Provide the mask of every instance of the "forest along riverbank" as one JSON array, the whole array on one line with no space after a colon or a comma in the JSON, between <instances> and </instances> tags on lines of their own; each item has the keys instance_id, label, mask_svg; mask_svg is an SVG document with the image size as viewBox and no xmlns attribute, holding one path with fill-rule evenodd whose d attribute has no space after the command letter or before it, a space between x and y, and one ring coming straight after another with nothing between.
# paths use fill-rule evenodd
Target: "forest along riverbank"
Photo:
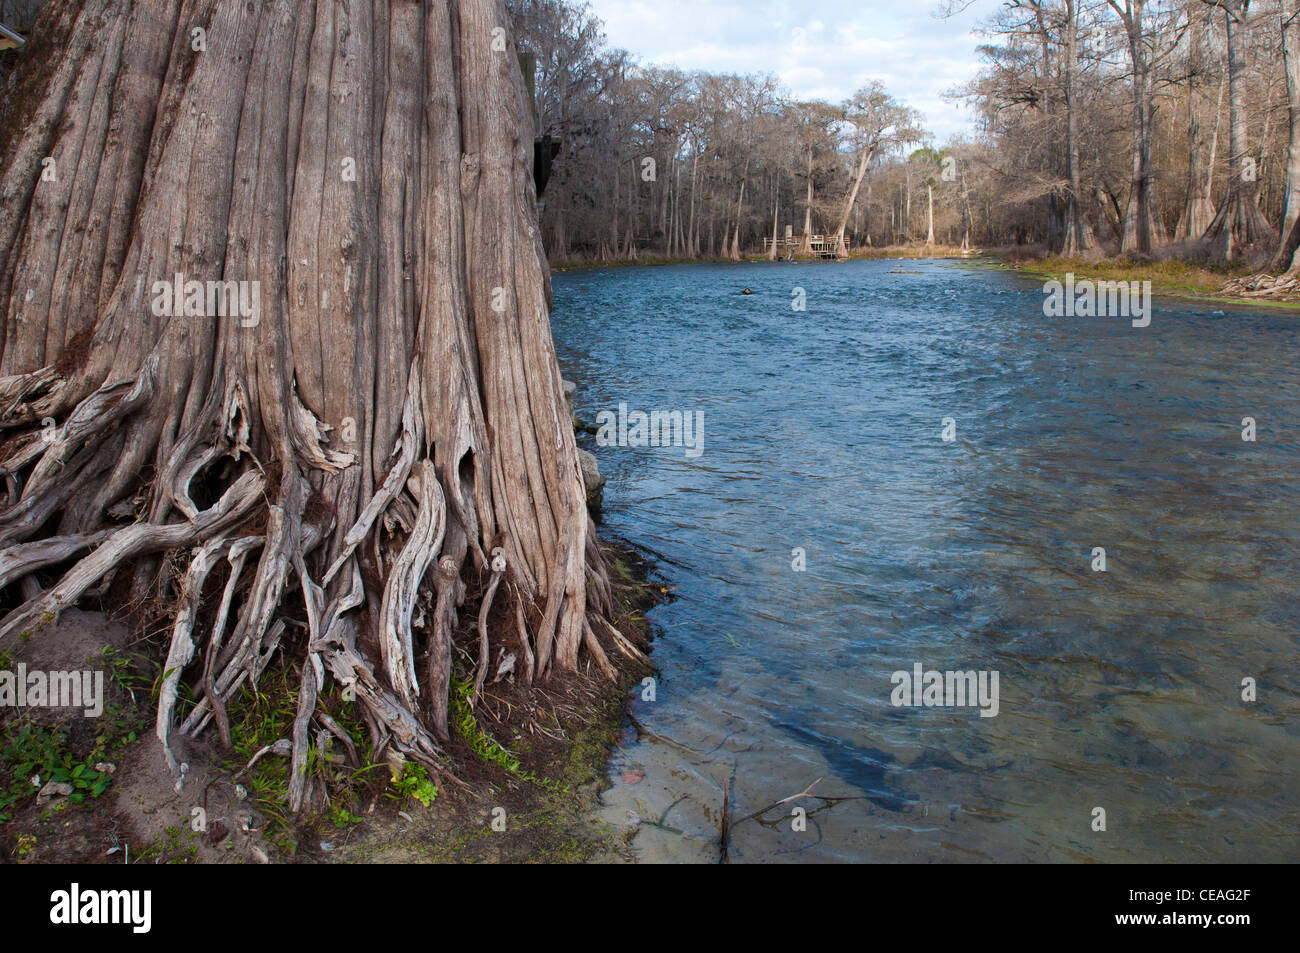
<instances>
[{"instance_id":1,"label":"forest along riverbank","mask_svg":"<svg viewBox=\"0 0 1300 953\"><path fill-rule=\"evenodd\" d=\"M1090 257L1072 258L1042 254L1033 248L973 249L963 250L959 247L904 245L854 249L847 261L958 261L970 267L1000 268L1043 281L1064 280L1069 274L1080 280L1141 282L1150 281L1153 294L1243 307L1300 310L1300 295L1245 295L1225 290L1225 286L1250 278L1254 271L1243 265L1202 266L1173 258L1149 261ZM737 261L726 258L667 258L648 255L636 260L569 260L553 265L553 273L625 268L683 265L739 265L768 263L766 255L748 255ZM816 259L805 256L779 263L814 263Z\"/></svg>"},{"instance_id":2,"label":"forest along riverbank","mask_svg":"<svg viewBox=\"0 0 1300 953\"><path fill-rule=\"evenodd\" d=\"M604 527L647 548L677 592L655 611L657 692L632 699L639 737L617 749L602 816L630 831L640 859L718 861L726 793L730 860L1285 861L1300 854L1290 782L1300 758L1289 682L1300 612L1290 595L1300 586L1300 442L1290 424L1300 415L1300 324L1290 312L1157 297L1145 328L1124 317L1046 317L1044 283L1009 271L954 262L851 261L843 264L763 263L626 268L555 275L553 324L562 368L583 384L578 413L591 421L602 411L703 413L703 454L677 447L593 446L607 481ZM896 706L892 673L925 669L999 673L999 709ZM819 781L813 793L844 801L805 800L807 827L793 830L789 805L753 820L744 818ZM1105 834L1092 828L1098 805L1110 821ZM1258 697L1242 698L1244 677L1258 681ZM1094 571L1097 546L1106 549L1106 572Z\"/></svg>"}]
</instances>

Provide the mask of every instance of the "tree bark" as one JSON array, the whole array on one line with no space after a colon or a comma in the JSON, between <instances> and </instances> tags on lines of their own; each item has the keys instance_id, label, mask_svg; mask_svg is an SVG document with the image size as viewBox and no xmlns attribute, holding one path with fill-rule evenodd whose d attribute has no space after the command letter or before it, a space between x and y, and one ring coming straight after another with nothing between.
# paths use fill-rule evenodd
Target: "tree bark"
<instances>
[{"instance_id":1,"label":"tree bark","mask_svg":"<svg viewBox=\"0 0 1300 953\"><path fill-rule=\"evenodd\" d=\"M927 188L928 210L927 215L928 219L927 238L926 244L928 248L932 248L935 244L934 219L933 185L927 182Z\"/></svg>"},{"instance_id":2,"label":"tree bark","mask_svg":"<svg viewBox=\"0 0 1300 953\"><path fill-rule=\"evenodd\" d=\"M1300 265L1295 255L1300 245L1300 6L1296 0L1281 0L1281 31L1288 103L1289 137L1286 166L1286 188L1284 196L1284 210L1280 244L1271 266L1273 271L1296 270Z\"/></svg>"},{"instance_id":3,"label":"tree bark","mask_svg":"<svg viewBox=\"0 0 1300 953\"><path fill-rule=\"evenodd\" d=\"M771 241L771 245L769 251L769 260L773 261L777 260L777 248L779 221L779 177L774 181L773 206L773 220Z\"/></svg>"},{"instance_id":4,"label":"tree bark","mask_svg":"<svg viewBox=\"0 0 1300 953\"><path fill-rule=\"evenodd\" d=\"M1208 228L1213 219L1215 210L1211 200L1212 175L1217 149L1219 122L1226 77L1220 81L1214 128L1208 150L1208 163L1204 157L1206 148L1203 138L1201 126L1196 110L1196 93L1194 81L1188 80L1188 174L1186 203L1180 216L1176 231L1176 238L1180 240L1199 240Z\"/></svg>"},{"instance_id":5,"label":"tree bark","mask_svg":"<svg viewBox=\"0 0 1300 953\"><path fill-rule=\"evenodd\" d=\"M401 0L379 5L280 0L251 4L183 0L51 0L41 17L45 58L23 69L5 104L0 152L0 306L5 316L0 461L20 489L0 513L0 563L42 567L39 538L111 536L42 596L0 619L0 649L32 612L67 608L95 580L141 553L193 550L193 577L203 580L213 559L227 559L242 593L235 610L228 595L210 638L178 625L172 651L181 659L202 644L200 700L181 730L224 724L224 706L240 681L256 682L289 617L307 625L299 719L305 729L318 693L331 679L355 691L384 745L442 772L455 607L495 561L531 630L538 675L575 671L584 650L605 669L603 650L587 636L588 615L608 611L609 588L587 509L548 319L550 293L531 174L533 124L504 5L498 0ZM209 292L169 316L175 275L183 282L243 282L260 307L248 314ZM134 524L114 514L140 493L147 502ZM305 766L308 731L294 731L294 768ZM310 779L291 790L294 808L309 802ZM172 712L159 708L159 738L170 737ZM238 571L252 552L251 579Z\"/></svg>"},{"instance_id":6,"label":"tree bark","mask_svg":"<svg viewBox=\"0 0 1300 953\"><path fill-rule=\"evenodd\" d=\"M1115 0L1108 1L1120 16L1126 31L1132 69L1132 134L1130 191L1122 227L1121 254L1149 255L1153 249L1164 242L1164 231L1157 211L1152 160L1153 115L1154 111L1146 30L1146 0L1128 0L1123 7Z\"/></svg>"},{"instance_id":7,"label":"tree bark","mask_svg":"<svg viewBox=\"0 0 1300 953\"><path fill-rule=\"evenodd\" d=\"M1272 230L1257 204L1259 185L1256 164L1249 151L1246 125L1245 84L1242 74L1245 67L1244 18L1248 5L1247 0L1220 0L1215 4L1224 10L1228 45L1228 81L1230 153L1228 190L1203 238L1208 252L1214 259L1231 260L1240 257L1242 250L1274 238Z\"/></svg>"},{"instance_id":8,"label":"tree bark","mask_svg":"<svg viewBox=\"0 0 1300 953\"><path fill-rule=\"evenodd\" d=\"M858 167L854 177L850 191L846 199L834 237L834 247L836 255L842 258L848 258L848 252L845 243L845 235L849 216L852 212L862 182L875 150L868 143L864 143L859 153L858 160Z\"/></svg>"},{"instance_id":9,"label":"tree bark","mask_svg":"<svg viewBox=\"0 0 1300 953\"><path fill-rule=\"evenodd\" d=\"M1065 0L1063 7L1065 19L1065 35L1063 65L1063 82L1066 107L1066 174L1068 189L1065 198L1062 254L1072 257L1088 249L1089 243L1082 216L1082 192L1078 124L1077 66L1078 58L1078 5L1076 0ZM968 247L968 237L964 231L963 250Z\"/></svg>"}]
</instances>

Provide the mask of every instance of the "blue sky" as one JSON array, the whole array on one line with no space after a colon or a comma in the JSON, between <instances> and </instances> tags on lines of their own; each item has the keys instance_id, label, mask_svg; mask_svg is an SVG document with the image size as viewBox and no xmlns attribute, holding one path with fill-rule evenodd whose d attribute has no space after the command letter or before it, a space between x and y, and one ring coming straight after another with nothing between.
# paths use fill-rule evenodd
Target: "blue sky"
<instances>
[{"instance_id":1,"label":"blue sky","mask_svg":"<svg viewBox=\"0 0 1300 953\"><path fill-rule=\"evenodd\" d=\"M969 114L961 104L944 102L941 94L973 77L979 64L975 49L982 39L971 30L998 6L998 0L978 0L965 12L945 21L934 16L939 0L683 0L588 0L594 13L605 22L609 43L631 51L642 64L738 73L771 72L800 98L819 98L837 102L871 79L883 82L892 95L921 111L937 142L970 130Z\"/></svg>"}]
</instances>

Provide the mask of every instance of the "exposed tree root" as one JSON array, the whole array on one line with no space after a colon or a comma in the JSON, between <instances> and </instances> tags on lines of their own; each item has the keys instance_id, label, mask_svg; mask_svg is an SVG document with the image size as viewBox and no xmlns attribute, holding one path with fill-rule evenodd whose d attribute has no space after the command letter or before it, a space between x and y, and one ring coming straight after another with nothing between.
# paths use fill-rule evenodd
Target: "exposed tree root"
<instances>
[{"instance_id":1,"label":"exposed tree root","mask_svg":"<svg viewBox=\"0 0 1300 953\"><path fill-rule=\"evenodd\" d=\"M1223 287L1220 293L1236 297L1283 300L1295 300L1300 297L1300 270L1295 270L1276 275L1260 274L1231 279Z\"/></svg>"},{"instance_id":2,"label":"exposed tree root","mask_svg":"<svg viewBox=\"0 0 1300 953\"><path fill-rule=\"evenodd\" d=\"M477 669L470 701L471 707L481 692L486 679L490 657L488 630L487 625L493 599L505 569L504 560L500 560L499 567L494 564L491 580L481 603L478 616L479 654Z\"/></svg>"},{"instance_id":3,"label":"exposed tree root","mask_svg":"<svg viewBox=\"0 0 1300 953\"><path fill-rule=\"evenodd\" d=\"M1245 250L1266 246L1276 241L1277 235L1256 203L1253 190L1232 186L1200 241L1213 261L1231 261L1240 258Z\"/></svg>"}]
</instances>

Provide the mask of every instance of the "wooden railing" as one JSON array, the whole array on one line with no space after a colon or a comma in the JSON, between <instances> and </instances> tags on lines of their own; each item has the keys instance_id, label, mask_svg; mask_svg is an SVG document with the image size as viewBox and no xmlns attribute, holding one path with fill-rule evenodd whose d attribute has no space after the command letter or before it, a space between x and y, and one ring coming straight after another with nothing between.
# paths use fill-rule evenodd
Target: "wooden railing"
<instances>
[{"instance_id":1,"label":"wooden railing","mask_svg":"<svg viewBox=\"0 0 1300 953\"><path fill-rule=\"evenodd\" d=\"M837 245L835 236L819 235L806 236L806 244L811 253L821 258L832 258L837 256ZM805 248L805 236L793 236L775 240L775 244L779 252L784 252L791 256ZM763 249L765 253L773 247L773 239L766 236L763 240ZM844 246L846 253L852 246L852 238L846 234L844 241Z\"/></svg>"}]
</instances>

